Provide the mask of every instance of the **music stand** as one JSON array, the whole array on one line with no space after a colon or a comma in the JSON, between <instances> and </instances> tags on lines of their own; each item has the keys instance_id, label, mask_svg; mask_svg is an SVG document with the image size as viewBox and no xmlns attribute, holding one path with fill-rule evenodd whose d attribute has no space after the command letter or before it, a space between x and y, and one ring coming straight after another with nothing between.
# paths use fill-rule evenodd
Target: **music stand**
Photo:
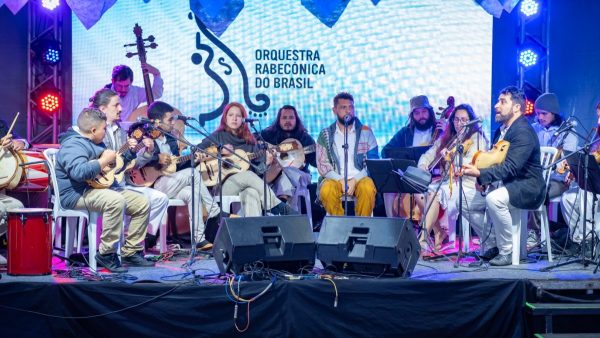
<instances>
[{"instance_id":1,"label":"music stand","mask_svg":"<svg viewBox=\"0 0 600 338\"><path fill-rule=\"evenodd\" d=\"M397 175L392 172L400 169L404 172L410 166L416 166L416 162L414 160L404 159L390 159L370 159L366 160L367 169L371 178L374 182L377 191L383 193L408 193L412 194L417 193L421 193L421 191L417 191L412 185L408 184Z\"/></svg>"},{"instance_id":2,"label":"music stand","mask_svg":"<svg viewBox=\"0 0 600 338\"><path fill-rule=\"evenodd\" d=\"M420 157L432 147L430 146L416 146L418 147L413 147L395 148L387 150L386 153L387 157L391 159L398 159L411 160L415 162L415 164L419 162ZM412 165L415 166L417 165Z\"/></svg>"},{"instance_id":3,"label":"music stand","mask_svg":"<svg viewBox=\"0 0 600 338\"><path fill-rule=\"evenodd\" d=\"M580 257L573 260L557 264L542 269L539 271L548 271L554 268L567 265L574 263L580 263L587 267L589 263L597 264L594 274L598 268L598 262L585 257L586 245L585 245L587 234L587 192L593 192L592 213L592 227L591 231L592 239L592 258L594 253L593 245L595 236L594 215L594 206L596 202L596 194L600 193L600 168L593 155L580 152L569 155L566 159L571 171L575 177L580 191L584 191L583 198L584 202L583 215L583 236Z\"/></svg>"}]
</instances>

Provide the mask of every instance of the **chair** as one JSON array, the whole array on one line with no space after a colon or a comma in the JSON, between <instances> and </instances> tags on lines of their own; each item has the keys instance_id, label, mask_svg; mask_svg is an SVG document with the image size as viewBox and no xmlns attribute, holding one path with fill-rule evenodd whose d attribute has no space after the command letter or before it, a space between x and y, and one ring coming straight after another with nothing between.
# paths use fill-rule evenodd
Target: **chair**
<instances>
[{"instance_id":1,"label":"chair","mask_svg":"<svg viewBox=\"0 0 600 338\"><path fill-rule=\"evenodd\" d=\"M43 154L47 160L49 170L52 184L54 197L53 214L55 225L52 229L52 239L54 239L56 233L61 234L61 223L58 219L67 218L67 226L65 244L65 256L69 257L73 252L76 230L79 234L78 238L82 238L84 219L88 225L89 259L89 265L92 270L96 271L97 265L95 259L97 248L97 224L100 214L96 212L89 212L82 210L78 210L64 209L61 204L60 193L56 176L55 166L58 149L46 149ZM77 252L81 252L81 240L78 240ZM70 221L77 219L76 223ZM60 236L57 237L60 241Z\"/></svg>"},{"instance_id":2,"label":"chair","mask_svg":"<svg viewBox=\"0 0 600 338\"><path fill-rule=\"evenodd\" d=\"M160 252L161 254L167 251L167 240L168 230L170 226L174 225L174 220L170 216L168 210L163 216L163 218L159 227L159 240ZM183 206L188 206L183 200L179 199L169 199L168 204L168 208L172 207ZM173 213L173 218L175 216Z\"/></svg>"},{"instance_id":3,"label":"chair","mask_svg":"<svg viewBox=\"0 0 600 338\"><path fill-rule=\"evenodd\" d=\"M528 215L527 210L515 209L515 211L510 213L513 221L512 232L513 249L512 262L513 265L519 265L520 255L521 251L526 249L527 232L522 230L522 224L527 224ZM542 205L536 209L531 211L541 213L541 241L546 243L549 263L553 261L550 242L549 228L549 224L547 212L545 204L543 202ZM540 147L540 151L541 165L543 169L543 176L546 186L548 185L552 171L551 168L544 169L553 162L558 151L555 147Z\"/></svg>"},{"instance_id":4,"label":"chair","mask_svg":"<svg viewBox=\"0 0 600 338\"><path fill-rule=\"evenodd\" d=\"M306 215L307 213L309 219L309 223L311 227L311 233L312 231L312 213L310 193L307 186L298 186L295 191L294 195L290 198L290 205L295 208L299 212L301 212L301 201L303 200L305 205L306 211Z\"/></svg>"},{"instance_id":5,"label":"chair","mask_svg":"<svg viewBox=\"0 0 600 338\"><path fill-rule=\"evenodd\" d=\"M235 195L227 196L228 195L224 195L222 196L223 200L222 207L223 211L227 213L231 213L233 203L239 203L240 205L240 210L237 214L241 216L243 215L243 209L241 206L241 201L240 197ZM217 203L221 203L221 200L219 195L217 194L214 198Z\"/></svg>"}]
</instances>

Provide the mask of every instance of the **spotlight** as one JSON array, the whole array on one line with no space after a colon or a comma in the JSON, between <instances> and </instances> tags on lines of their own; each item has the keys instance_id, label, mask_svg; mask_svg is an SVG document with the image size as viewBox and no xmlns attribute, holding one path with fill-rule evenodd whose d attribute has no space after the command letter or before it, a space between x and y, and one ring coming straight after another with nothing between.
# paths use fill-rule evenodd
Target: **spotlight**
<instances>
[{"instance_id":1,"label":"spotlight","mask_svg":"<svg viewBox=\"0 0 600 338\"><path fill-rule=\"evenodd\" d=\"M60 5L60 0L42 0L42 2L41 2L43 7L49 10L53 10Z\"/></svg>"},{"instance_id":2,"label":"spotlight","mask_svg":"<svg viewBox=\"0 0 600 338\"><path fill-rule=\"evenodd\" d=\"M528 116L533 114L534 112L534 102L533 102L530 100L526 100L525 105L525 115Z\"/></svg>"},{"instance_id":3,"label":"spotlight","mask_svg":"<svg viewBox=\"0 0 600 338\"><path fill-rule=\"evenodd\" d=\"M37 106L39 110L43 112L51 115L57 112L61 107L62 103L62 99L59 92L56 88L50 87L44 87L46 88L41 88L34 93L34 99Z\"/></svg>"},{"instance_id":4,"label":"spotlight","mask_svg":"<svg viewBox=\"0 0 600 338\"><path fill-rule=\"evenodd\" d=\"M532 66L536 64L538 61L538 54L531 49L525 49L520 52L519 57L519 63L523 66L527 68Z\"/></svg>"},{"instance_id":5,"label":"spotlight","mask_svg":"<svg viewBox=\"0 0 600 338\"><path fill-rule=\"evenodd\" d=\"M33 48L35 52L37 57L44 63L52 66L56 65L61 61L62 55L62 50L59 42L55 40L41 40L35 44Z\"/></svg>"},{"instance_id":6,"label":"spotlight","mask_svg":"<svg viewBox=\"0 0 600 338\"><path fill-rule=\"evenodd\" d=\"M539 9L539 4L537 1L533 0L522 0L521 3L520 9L521 13L527 17L530 17L537 14Z\"/></svg>"}]
</instances>

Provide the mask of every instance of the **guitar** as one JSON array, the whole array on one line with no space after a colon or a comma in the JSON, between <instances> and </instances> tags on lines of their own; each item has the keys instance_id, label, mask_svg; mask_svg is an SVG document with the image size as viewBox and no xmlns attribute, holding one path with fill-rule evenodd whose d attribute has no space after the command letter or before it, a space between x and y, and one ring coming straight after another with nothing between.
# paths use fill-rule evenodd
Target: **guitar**
<instances>
[{"instance_id":1,"label":"guitar","mask_svg":"<svg viewBox=\"0 0 600 338\"><path fill-rule=\"evenodd\" d=\"M125 177L128 184L141 187L151 187L159 177L166 175L171 175L177 171L177 164L192 160L193 154L181 156L171 155L171 159L170 163L159 168L152 166L147 166L142 168L129 170Z\"/></svg>"},{"instance_id":2,"label":"guitar","mask_svg":"<svg viewBox=\"0 0 600 338\"><path fill-rule=\"evenodd\" d=\"M123 180L125 172L131 169L135 164L135 160L130 161L126 167L122 156L129 148L129 143L125 142L122 147L118 150L115 162L110 164L102 169L102 172L93 179L86 181L92 188L99 189L105 189L110 187L115 181L119 183ZM129 137L136 139L139 143L132 150L135 154L144 147L144 144L140 142L143 136L143 132L139 129L135 129Z\"/></svg>"},{"instance_id":3,"label":"guitar","mask_svg":"<svg viewBox=\"0 0 600 338\"><path fill-rule=\"evenodd\" d=\"M473 156L471 164L475 166L479 169L489 168L489 167L503 163L506 158L508 150L510 146L510 142L504 140L500 140L495 144L490 151L477 151ZM480 191L483 196L487 193L488 185L480 186Z\"/></svg>"},{"instance_id":4,"label":"guitar","mask_svg":"<svg viewBox=\"0 0 600 338\"><path fill-rule=\"evenodd\" d=\"M298 140L291 138L287 138L278 145L269 145L269 148L276 151L274 158L276 161L271 164L265 174L267 183L272 183L281 173L284 167L293 167L301 170L305 164L305 155L315 152L316 147L315 143L304 148Z\"/></svg>"},{"instance_id":5,"label":"guitar","mask_svg":"<svg viewBox=\"0 0 600 338\"><path fill-rule=\"evenodd\" d=\"M259 153L248 153L241 149L237 149L233 152L239 156L231 155L223 155L223 165L221 169L221 182L230 176L234 174L248 170L250 166L247 162L253 160L262 155ZM213 187L219 182L218 177L219 164L217 159L211 157L202 161L199 169L202 176L203 184L209 187ZM238 156L242 157L241 160ZM235 164L239 169L234 166Z\"/></svg>"}]
</instances>

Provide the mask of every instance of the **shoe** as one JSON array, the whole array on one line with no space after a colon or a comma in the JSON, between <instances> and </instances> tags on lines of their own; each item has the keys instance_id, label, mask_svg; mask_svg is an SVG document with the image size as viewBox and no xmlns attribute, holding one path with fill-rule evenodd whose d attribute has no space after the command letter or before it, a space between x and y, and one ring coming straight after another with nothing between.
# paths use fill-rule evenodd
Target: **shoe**
<instances>
[{"instance_id":1,"label":"shoe","mask_svg":"<svg viewBox=\"0 0 600 338\"><path fill-rule=\"evenodd\" d=\"M144 258L142 252L140 251L141 252L137 252L130 256L123 256L121 259L123 264L127 264L128 266L143 267L152 267L156 264L155 263Z\"/></svg>"},{"instance_id":2,"label":"shoe","mask_svg":"<svg viewBox=\"0 0 600 338\"><path fill-rule=\"evenodd\" d=\"M441 231L435 232L434 235L435 240L434 247L434 251L438 252L441 251L443 242L448 236L447 232L446 232L442 230Z\"/></svg>"},{"instance_id":3,"label":"shoe","mask_svg":"<svg viewBox=\"0 0 600 338\"><path fill-rule=\"evenodd\" d=\"M116 253L102 254L98 252L95 256L95 259L98 265L103 267L107 269L113 273L124 273L128 271L128 269L122 266Z\"/></svg>"},{"instance_id":4,"label":"shoe","mask_svg":"<svg viewBox=\"0 0 600 338\"><path fill-rule=\"evenodd\" d=\"M0 265L7 265L7 260L4 256L0 254Z\"/></svg>"},{"instance_id":5,"label":"shoe","mask_svg":"<svg viewBox=\"0 0 600 338\"><path fill-rule=\"evenodd\" d=\"M282 202L277 205L271 209L269 210L272 214L277 215L299 215L300 213L288 205L288 204Z\"/></svg>"},{"instance_id":6,"label":"shoe","mask_svg":"<svg viewBox=\"0 0 600 338\"><path fill-rule=\"evenodd\" d=\"M144 241L144 245L145 249L149 249L155 247L157 243L157 236L147 233Z\"/></svg>"},{"instance_id":7,"label":"shoe","mask_svg":"<svg viewBox=\"0 0 600 338\"><path fill-rule=\"evenodd\" d=\"M196 244L196 249L200 250L201 251L208 251L212 250L213 246L213 244L206 240L202 240Z\"/></svg>"},{"instance_id":8,"label":"shoe","mask_svg":"<svg viewBox=\"0 0 600 338\"><path fill-rule=\"evenodd\" d=\"M479 256L483 261L489 261L493 259L497 256L499 255L499 249L496 247L495 247L485 251L484 253Z\"/></svg>"},{"instance_id":9,"label":"shoe","mask_svg":"<svg viewBox=\"0 0 600 338\"><path fill-rule=\"evenodd\" d=\"M493 266L504 266L511 265L512 263L512 254L503 255L499 254L496 257L489 261L489 264Z\"/></svg>"}]
</instances>

